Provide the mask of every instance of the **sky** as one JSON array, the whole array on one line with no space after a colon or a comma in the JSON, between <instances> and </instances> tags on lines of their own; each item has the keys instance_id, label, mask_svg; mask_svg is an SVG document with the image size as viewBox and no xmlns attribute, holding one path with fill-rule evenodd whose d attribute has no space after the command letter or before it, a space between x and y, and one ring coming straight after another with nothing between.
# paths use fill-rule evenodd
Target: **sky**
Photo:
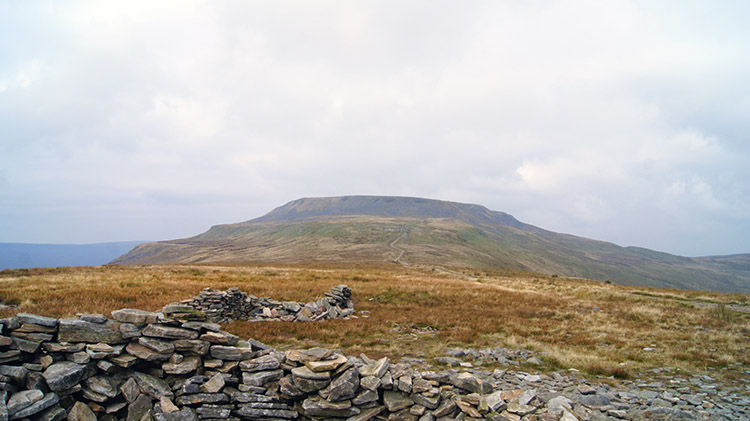
<instances>
[{"instance_id":1,"label":"sky","mask_svg":"<svg viewBox=\"0 0 750 421\"><path fill-rule=\"evenodd\" d=\"M67 243L176 239L199 234L213 225L249 220L297 198L359 194L412 196L479 204L549 230L689 256L750 253L750 14L750 1L583 1L192 1L29 1L0 1L0 242Z\"/></svg>"}]
</instances>

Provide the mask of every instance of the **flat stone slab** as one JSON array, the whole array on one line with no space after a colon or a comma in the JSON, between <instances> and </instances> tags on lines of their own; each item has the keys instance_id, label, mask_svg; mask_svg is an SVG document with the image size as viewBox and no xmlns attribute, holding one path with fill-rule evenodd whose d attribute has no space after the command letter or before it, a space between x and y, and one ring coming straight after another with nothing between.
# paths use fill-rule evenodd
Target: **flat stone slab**
<instances>
[{"instance_id":1,"label":"flat stone slab","mask_svg":"<svg viewBox=\"0 0 750 421\"><path fill-rule=\"evenodd\" d=\"M159 399L164 396L171 398L174 396L167 382L161 379L141 372L134 372L130 375L135 381L141 390L150 396L155 399Z\"/></svg>"},{"instance_id":2,"label":"flat stone slab","mask_svg":"<svg viewBox=\"0 0 750 421\"><path fill-rule=\"evenodd\" d=\"M162 368L166 374L182 375L190 373L196 370L201 367L202 363L202 358L195 356L190 356L184 358L182 362L178 363L166 363L162 364Z\"/></svg>"},{"instance_id":3,"label":"flat stone slab","mask_svg":"<svg viewBox=\"0 0 750 421\"><path fill-rule=\"evenodd\" d=\"M210 347L210 353L212 358L228 361L240 361L253 358L256 353L250 348L243 348L220 345L214 345Z\"/></svg>"},{"instance_id":4,"label":"flat stone slab","mask_svg":"<svg viewBox=\"0 0 750 421\"><path fill-rule=\"evenodd\" d=\"M199 332L195 330L169 326L161 324L149 324L142 330L142 334L145 336L170 339L195 339L199 337Z\"/></svg>"},{"instance_id":5,"label":"flat stone slab","mask_svg":"<svg viewBox=\"0 0 750 421\"><path fill-rule=\"evenodd\" d=\"M58 337L58 342L74 342L115 344L126 343L120 330L120 322L108 321L104 323L94 323L72 318L59 320Z\"/></svg>"},{"instance_id":6,"label":"flat stone slab","mask_svg":"<svg viewBox=\"0 0 750 421\"><path fill-rule=\"evenodd\" d=\"M157 320L157 313L142 310L125 308L125 309L116 310L111 313L113 319L119 322L133 324L139 327L142 327L150 323L155 323Z\"/></svg>"},{"instance_id":7,"label":"flat stone slab","mask_svg":"<svg viewBox=\"0 0 750 421\"><path fill-rule=\"evenodd\" d=\"M67 361L64 361L53 364L46 369L42 375L46 381L51 391L57 392L69 389L78 384L83 380L86 374L86 366Z\"/></svg>"},{"instance_id":8,"label":"flat stone slab","mask_svg":"<svg viewBox=\"0 0 750 421\"><path fill-rule=\"evenodd\" d=\"M59 398L57 394L53 393L48 393L41 399L35 402L29 406L17 412L11 416L10 420L21 419L26 418L39 413L55 405L59 402Z\"/></svg>"},{"instance_id":9,"label":"flat stone slab","mask_svg":"<svg viewBox=\"0 0 750 421\"><path fill-rule=\"evenodd\" d=\"M125 348L128 353L136 357L145 361L165 361L169 359L172 353L160 353L138 343L130 343Z\"/></svg>"},{"instance_id":10,"label":"flat stone slab","mask_svg":"<svg viewBox=\"0 0 750 421\"><path fill-rule=\"evenodd\" d=\"M56 318L47 317L28 313L18 313L16 316L18 320L22 323L26 323L38 325L42 326L53 327L57 326L58 322Z\"/></svg>"},{"instance_id":11,"label":"flat stone slab","mask_svg":"<svg viewBox=\"0 0 750 421\"><path fill-rule=\"evenodd\" d=\"M32 389L18 392L12 395L10 399L8 400L6 405L8 413L11 417L21 410L30 406L44 397L44 393L40 390Z\"/></svg>"}]
</instances>

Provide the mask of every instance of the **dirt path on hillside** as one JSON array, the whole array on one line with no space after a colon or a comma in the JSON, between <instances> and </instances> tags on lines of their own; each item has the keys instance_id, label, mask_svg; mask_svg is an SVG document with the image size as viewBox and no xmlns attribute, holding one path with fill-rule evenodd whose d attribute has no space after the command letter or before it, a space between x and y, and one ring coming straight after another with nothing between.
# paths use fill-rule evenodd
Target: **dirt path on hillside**
<instances>
[{"instance_id":1,"label":"dirt path on hillside","mask_svg":"<svg viewBox=\"0 0 750 421\"><path fill-rule=\"evenodd\" d=\"M401 264L405 266L409 266L408 263L401 261L401 259L405 252L405 250L396 246L397 243L408 235L408 231L402 229L402 233L396 239L389 243L389 247L393 249L399 253L397 257L391 262Z\"/></svg>"}]
</instances>

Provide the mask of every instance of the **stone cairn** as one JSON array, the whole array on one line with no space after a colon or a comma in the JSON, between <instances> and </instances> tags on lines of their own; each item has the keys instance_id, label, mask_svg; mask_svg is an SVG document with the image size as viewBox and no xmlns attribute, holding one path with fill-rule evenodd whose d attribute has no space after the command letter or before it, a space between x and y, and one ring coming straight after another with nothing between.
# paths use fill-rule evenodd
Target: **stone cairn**
<instances>
[{"instance_id":1,"label":"stone cairn","mask_svg":"<svg viewBox=\"0 0 750 421\"><path fill-rule=\"evenodd\" d=\"M207 288L200 292L199 296L181 302L180 304L205 313L209 321L217 323L226 323L234 320L257 321L296 321L303 322L342 318L347 318L354 313L354 308L351 289L344 285L336 285L319 300L306 303L287 301L280 302L266 297L260 298L247 294L235 287L223 291Z\"/></svg>"},{"instance_id":2,"label":"stone cairn","mask_svg":"<svg viewBox=\"0 0 750 421\"><path fill-rule=\"evenodd\" d=\"M319 348L278 351L252 339L244 341L206 320L200 311L168 307L158 313L126 308L112 312L110 318L94 313L59 319L24 313L0 321L0 420L54 421L59 420L125 420L129 421L345 419L353 421L378 420L462 420L479 419L504 420L662 419L747 419L750 401L733 393L710 398L709 393L698 392L690 396L633 389L623 392L606 385L590 385L584 380L555 373L550 376L500 370L489 373L465 361L444 372L422 371L406 363L393 363L386 357L374 360L366 356L346 357L340 352ZM452 357L492 354L502 359L512 355L500 349L476 353L470 350L452 350ZM699 379L703 388L711 390L708 379Z\"/></svg>"}]
</instances>

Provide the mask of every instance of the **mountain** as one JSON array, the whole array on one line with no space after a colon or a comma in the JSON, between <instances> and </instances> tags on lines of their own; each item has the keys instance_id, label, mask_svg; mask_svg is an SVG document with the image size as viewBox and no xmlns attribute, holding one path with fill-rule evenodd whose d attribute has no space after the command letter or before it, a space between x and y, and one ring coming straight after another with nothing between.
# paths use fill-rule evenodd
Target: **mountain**
<instances>
[{"instance_id":1,"label":"mountain","mask_svg":"<svg viewBox=\"0 0 750 421\"><path fill-rule=\"evenodd\" d=\"M258 263L357 263L364 264L392 262L414 265L516 270L585 278L631 285L750 293L750 254L693 258L684 257L635 247L623 247L610 243L545 230L519 221L509 214L489 210L483 206L417 198L369 196L346 196L329 198L304 198L290 202L259 218L239 223L214 226L204 233L190 238L142 244L112 262L118 264L224 263L229 264Z\"/></svg>"},{"instance_id":2,"label":"mountain","mask_svg":"<svg viewBox=\"0 0 750 421\"><path fill-rule=\"evenodd\" d=\"M133 242L113 242L77 245L69 244L40 244L18 243L0 243L0 270L42 267L77 266L87 266L102 265L127 252L143 241L135 241Z\"/></svg>"}]
</instances>

